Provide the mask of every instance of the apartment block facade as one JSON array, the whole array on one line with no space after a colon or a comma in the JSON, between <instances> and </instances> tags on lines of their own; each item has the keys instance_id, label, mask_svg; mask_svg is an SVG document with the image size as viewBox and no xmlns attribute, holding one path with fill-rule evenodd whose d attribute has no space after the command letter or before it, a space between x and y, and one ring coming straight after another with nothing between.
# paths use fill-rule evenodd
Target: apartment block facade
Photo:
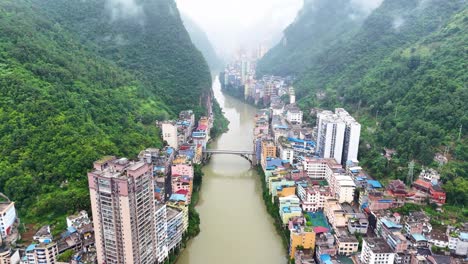
<instances>
[{"instance_id":1,"label":"apartment block facade","mask_svg":"<svg viewBox=\"0 0 468 264\"><path fill-rule=\"evenodd\" d=\"M341 108L337 108L334 113L330 111L324 111L317 114L317 142L316 151L321 158L334 158L339 164L344 164L349 160L357 160L358 156L358 152L361 126L347 111Z\"/></svg>"},{"instance_id":2,"label":"apartment block facade","mask_svg":"<svg viewBox=\"0 0 468 264\"><path fill-rule=\"evenodd\" d=\"M94 170L88 173L88 178L95 234L98 264L127 263L156 263L157 245L154 220L155 213L153 175L152 166L144 161L132 162L124 158L106 157L94 163Z\"/></svg>"}]
</instances>

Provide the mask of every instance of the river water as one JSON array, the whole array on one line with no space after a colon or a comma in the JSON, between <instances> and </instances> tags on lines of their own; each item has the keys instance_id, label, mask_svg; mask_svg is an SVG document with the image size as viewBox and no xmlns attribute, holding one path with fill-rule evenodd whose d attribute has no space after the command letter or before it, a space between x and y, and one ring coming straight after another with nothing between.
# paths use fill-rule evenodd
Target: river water
<instances>
[{"instance_id":1,"label":"river water","mask_svg":"<svg viewBox=\"0 0 468 264\"><path fill-rule=\"evenodd\" d=\"M249 162L239 156L229 155L214 155L208 165L204 167L204 175L200 198L197 208L201 219L201 233L189 242L187 247L182 253L176 264L286 264L286 253L281 243L281 239L274 228L273 221L267 212L262 199L261 183L258 175L255 170L251 170ZM226 116L230 122L229 131L221 136L209 146L214 149L235 150L248 150L252 149L253 118L256 112L255 108L227 95L222 94L217 77L213 83L214 94L224 111Z\"/></svg>"}]
</instances>

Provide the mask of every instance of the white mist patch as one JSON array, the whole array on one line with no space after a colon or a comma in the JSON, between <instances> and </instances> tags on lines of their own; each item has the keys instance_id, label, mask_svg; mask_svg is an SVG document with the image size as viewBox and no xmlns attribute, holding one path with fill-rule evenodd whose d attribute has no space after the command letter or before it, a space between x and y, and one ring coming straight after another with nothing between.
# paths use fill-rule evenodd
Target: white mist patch
<instances>
[{"instance_id":1,"label":"white mist patch","mask_svg":"<svg viewBox=\"0 0 468 264\"><path fill-rule=\"evenodd\" d=\"M351 0L351 2L353 5L354 6L366 14L370 14L373 10L379 7L383 1L384 0Z\"/></svg>"},{"instance_id":2,"label":"white mist patch","mask_svg":"<svg viewBox=\"0 0 468 264\"><path fill-rule=\"evenodd\" d=\"M117 19L126 18L137 17L143 14L143 8L139 5L137 4L135 0L106 0L106 4L111 13L111 17L113 20Z\"/></svg>"},{"instance_id":3,"label":"white mist patch","mask_svg":"<svg viewBox=\"0 0 468 264\"><path fill-rule=\"evenodd\" d=\"M397 16L399 17L395 17L392 23L392 26L394 30L399 31L400 27L404 25L405 21L401 16Z\"/></svg>"}]
</instances>

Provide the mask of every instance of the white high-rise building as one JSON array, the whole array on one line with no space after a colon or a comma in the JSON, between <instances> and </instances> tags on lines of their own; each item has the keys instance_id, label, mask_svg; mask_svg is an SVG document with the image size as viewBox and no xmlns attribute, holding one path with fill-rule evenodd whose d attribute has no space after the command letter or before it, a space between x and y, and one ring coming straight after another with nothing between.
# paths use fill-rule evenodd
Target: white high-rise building
<instances>
[{"instance_id":1,"label":"white high-rise building","mask_svg":"<svg viewBox=\"0 0 468 264\"><path fill-rule=\"evenodd\" d=\"M178 149L178 134L177 127L175 123L170 121L165 121L167 122L163 122L161 127L162 129L163 140L166 141L169 146L175 149Z\"/></svg>"},{"instance_id":2,"label":"white high-rise building","mask_svg":"<svg viewBox=\"0 0 468 264\"><path fill-rule=\"evenodd\" d=\"M357 161L360 133L360 124L343 109L341 108L337 108L334 113L330 111L324 111L317 114L317 126L318 130L317 139L317 145L316 150L319 156L323 158L334 158L339 163L344 164L349 160Z\"/></svg>"},{"instance_id":3,"label":"white high-rise building","mask_svg":"<svg viewBox=\"0 0 468 264\"><path fill-rule=\"evenodd\" d=\"M345 126L344 122L335 114L330 111L323 111L317 115L318 132L317 135L317 152L320 157L325 158L334 158L340 164L342 160L343 146L344 140Z\"/></svg>"},{"instance_id":4,"label":"white high-rise building","mask_svg":"<svg viewBox=\"0 0 468 264\"><path fill-rule=\"evenodd\" d=\"M156 236L157 245L157 249L156 254L158 263L163 263L168 256L167 225L167 210L165 204L156 204L155 207L156 208L155 213Z\"/></svg>"},{"instance_id":5,"label":"white high-rise building","mask_svg":"<svg viewBox=\"0 0 468 264\"><path fill-rule=\"evenodd\" d=\"M391 248L390 248L385 240L381 238L364 238L363 241L362 251L360 257L360 263L365 264L394 264L395 254Z\"/></svg>"},{"instance_id":6,"label":"white high-rise building","mask_svg":"<svg viewBox=\"0 0 468 264\"><path fill-rule=\"evenodd\" d=\"M350 160L353 161L358 161L358 153L360 136L361 126L345 109L341 108L335 109L335 113L345 122L346 126L344 140L342 160L343 164Z\"/></svg>"}]
</instances>

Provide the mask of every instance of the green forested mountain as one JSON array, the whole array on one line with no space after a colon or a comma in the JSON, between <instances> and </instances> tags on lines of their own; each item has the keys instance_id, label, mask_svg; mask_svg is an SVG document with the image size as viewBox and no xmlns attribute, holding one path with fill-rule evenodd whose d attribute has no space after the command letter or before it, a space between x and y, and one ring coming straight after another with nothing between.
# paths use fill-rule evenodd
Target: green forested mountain
<instances>
[{"instance_id":1,"label":"green forested mountain","mask_svg":"<svg viewBox=\"0 0 468 264\"><path fill-rule=\"evenodd\" d=\"M202 54L193 45L180 17L177 7L174 0L142 0L138 1L104 0L70 1L54 0L31 0L35 4L80 39L82 43L92 47L98 54L117 63L121 67L135 74L145 87L143 96L155 96L162 99L174 113L189 108L193 109L198 114L203 112L203 104L193 98L199 98L202 93L209 92L211 85L211 79L208 68ZM148 110L157 106L152 102L147 106Z\"/></svg>"},{"instance_id":2,"label":"green forested mountain","mask_svg":"<svg viewBox=\"0 0 468 264\"><path fill-rule=\"evenodd\" d=\"M296 75L304 71L306 65L310 65L315 56L334 43L340 42L352 33L362 22L366 15L363 11L352 5L351 0L337 0L333 1L325 0L320 0L316 1L305 1L304 6L293 23L285 29L282 40L265 55L259 62L257 69L259 77L265 74L286 75Z\"/></svg>"},{"instance_id":3,"label":"green forested mountain","mask_svg":"<svg viewBox=\"0 0 468 264\"><path fill-rule=\"evenodd\" d=\"M205 58L211 70L216 72L220 70L224 65L223 61L220 58L216 53L214 48L208 37L204 31L200 27L197 23L187 16L183 14L181 16L184 24L190 36L193 43L201 52Z\"/></svg>"},{"instance_id":4,"label":"green forested mountain","mask_svg":"<svg viewBox=\"0 0 468 264\"><path fill-rule=\"evenodd\" d=\"M362 142L361 161L378 177L403 177L407 174L406 164L412 159L423 165L433 165L434 152L443 152L448 146L450 162L442 170L449 202L453 204L468 203L468 156L468 146L466 129L468 125L468 105L467 70L468 17L466 1L456 0L385 0L380 7L373 11L356 31L316 53L310 62L302 64L303 70L298 75L296 86L301 106L305 108L314 107L332 108L336 106L344 106L356 115L364 125ZM388 163L380 154L383 147L396 148L398 155ZM282 63L278 60L272 63Z\"/></svg>"},{"instance_id":5,"label":"green forested mountain","mask_svg":"<svg viewBox=\"0 0 468 264\"><path fill-rule=\"evenodd\" d=\"M9 196L20 210L20 216L34 222L64 220L63 215L78 209L87 208L89 203L86 172L96 158L110 154L133 157L142 149L149 146L160 146L159 132L154 125L154 119L165 117L183 108L196 107L201 111L199 97L210 88L210 77L208 68L201 55L191 43L172 2L163 10L163 1L145 1L145 4L160 4L160 19L151 20L149 14L145 15L144 27L140 28L129 22L123 26L113 26L114 18L101 23L100 27L92 26L90 20L93 14L105 14L105 9L99 10L94 5L97 1L56 1L57 6L52 5L53 1L17 0L0 0L0 190ZM94 7L72 5L86 2ZM168 36L160 39L156 31ZM69 13L59 8L70 9ZM170 43L167 38L174 38Z\"/></svg>"}]
</instances>

